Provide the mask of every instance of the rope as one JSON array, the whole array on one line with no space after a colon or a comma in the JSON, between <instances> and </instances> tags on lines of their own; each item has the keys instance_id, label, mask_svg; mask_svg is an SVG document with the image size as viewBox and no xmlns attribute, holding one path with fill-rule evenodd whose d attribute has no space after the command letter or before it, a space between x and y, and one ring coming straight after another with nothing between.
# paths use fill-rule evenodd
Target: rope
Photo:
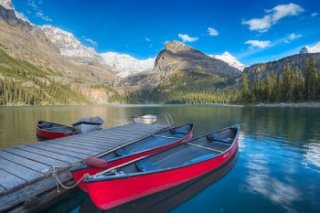
<instances>
[{"instance_id":1,"label":"rope","mask_svg":"<svg viewBox=\"0 0 320 213\"><path fill-rule=\"evenodd\" d=\"M67 190L72 189L78 186L85 178L89 176L89 174L84 174L83 177L82 177L74 184L70 186L67 186L64 184L62 182L59 178L56 171L58 170L54 169L59 167L56 167L52 166L52 173L51 173L53 178L54 178L56 182L57 192L60 193L60 187L62 187L62 188Z\"/></svg>"}]
</instances>

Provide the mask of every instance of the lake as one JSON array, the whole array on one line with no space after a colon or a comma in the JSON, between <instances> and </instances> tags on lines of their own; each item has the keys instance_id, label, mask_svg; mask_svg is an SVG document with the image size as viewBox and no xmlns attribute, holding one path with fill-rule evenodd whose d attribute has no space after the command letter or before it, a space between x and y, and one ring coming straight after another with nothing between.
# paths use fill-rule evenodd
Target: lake
<instances>
[{"instance_id":1,"label":"lake","mask_svg":"<svg viewBox=\"0 0 320 213\"><path fill-rule=\"evenodd\" d=\"M136 106L119 105L94 105L92 106L58 106L12 107L0 107L0 147L3 148L15 145L31 143L37 140L35 133L35 125L38 120L47 120L67 124L81 117L91 115L97 115L105 118L104 128L127 123L131 116L152 113L170 113L176 124L191 122L195 123L195 136L235 124L241 124L241 130L238 156L218 171L207 175L192 182L127 204L111 211L112 212L162 212L171 211L176 213L185 212L300 212L320 212L320 108L261 107L249 107L202 105ZM48 211L53 212L98 212L84 193L78 191L51 205Z\"/></svg>"}]
</instances>

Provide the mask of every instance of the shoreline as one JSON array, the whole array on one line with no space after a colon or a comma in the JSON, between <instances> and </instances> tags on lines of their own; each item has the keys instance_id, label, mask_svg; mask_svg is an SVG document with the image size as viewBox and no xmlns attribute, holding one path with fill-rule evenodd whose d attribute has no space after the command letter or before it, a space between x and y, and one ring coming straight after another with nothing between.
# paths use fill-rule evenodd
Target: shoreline
<instances>
[{"instance_id":1,"label":"shoreline","mask_svg":"<svg viewBox=\"0 0 320 213\"><path fill-rule=\"evenodd\" d=\"M313 108L320 108L320 102L303 102L299 103L268 103L246 104L234 104L218 103L214 103L192 104L160 104L162 103L156 104L114 104L110 103L102 104L67 104L37 105L25 105L21 104L13 105L0 105L0 107L42 107L71 106L98 106L129 107L157 107L161 106L165 107L176 106L176 107L181 106L213 106L224 107L222 106L231 107L289 107L296 108L300 107Z\"/></svg>"}]
</instances>

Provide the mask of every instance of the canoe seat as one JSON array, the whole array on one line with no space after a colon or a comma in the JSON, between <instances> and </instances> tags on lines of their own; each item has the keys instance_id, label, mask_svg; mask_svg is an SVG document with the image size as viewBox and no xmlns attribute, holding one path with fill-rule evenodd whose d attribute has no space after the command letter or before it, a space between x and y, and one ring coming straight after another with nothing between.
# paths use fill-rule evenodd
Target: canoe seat
<instances>
[{"instance_id":1,"label":"canoe seat","mask_svg":"<svg viewBox=\"0 0 320 213\"><path fill-rule=\"evenodd\" d=\"M115 150L116 155L119 157L121 157L129 154L129 151L127 149L123 148L118 148L120 149Z\"/></svg>"},{"instance_id":2,"label":"canoe seat","mask_svg":"<svg viewBox=\"0 0 320 213\"><path fill-rule=\"evenodd\" d=\"M158 168L149 162L150 161L145 160L142 160L138 161L135 163L137 168L141 171L143 172L152 171L157 169Z\"/></svg>"},{"instance_id":3,"label":"canoe seat","mask_svg":"<svg viewBox=\"0 0 320 213\"><path fill-rule=\"evenodd\" d=\"M88 157L88 158L84 160L84 162L86 165L95 167L104 169L107 168L107 162L105 160L95 157Z\"/></svg>"}]
</instances>

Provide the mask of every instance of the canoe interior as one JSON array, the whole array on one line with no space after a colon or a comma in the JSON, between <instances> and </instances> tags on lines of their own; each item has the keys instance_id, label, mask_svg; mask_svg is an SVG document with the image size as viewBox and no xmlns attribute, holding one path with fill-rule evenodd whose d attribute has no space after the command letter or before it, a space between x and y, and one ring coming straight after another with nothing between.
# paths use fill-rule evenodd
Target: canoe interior
<instances>
[{"instance_id":1,"label":"canoe interior","mask_svg":"<svg viewBox=\"0 0 320 213\"><path fill-rule=\"evenodd\" d=\"M167 145L171 144L186 137L191 132L193 128L193 124L188 124L168 130L167 130L154 135L149 136L143 139L131 144L125 146L105 155L100 157L101 159L108 160L122 157L136 153L142 152L146 150L153 149Z\"/></svg>"},{"instance_id":2,"label":"canoe interior","mask_svg":"<svg viewBox=\"0 0 320 213\"><path fill-rule=\"evenodd\" d=\"M49 122L43 121L39 121L38 124L38 128L45 131L61 133L77 133L77 130L72 127L67 126L62 124L60 124Z\"/></svg>"},{"instance_id":3,"label":"canoe interior","mask_svg":"<svg viewBox=\"0 0 320 213\"><path fill-rule=\"evenodd\" d=\"M237 128L229 128L218 132L210 134L206 136L200 137L185 143L179 145L168 150L158 153L122 167L117 170L119 171L112 171L103 173L100 175L107 176L122 175L126 174L137 173L150 172L169 169L188 165L200 162L206 160L210 159L224 152L229 148L230 148L237 134Z\"/></svg>"}]
</instances>

